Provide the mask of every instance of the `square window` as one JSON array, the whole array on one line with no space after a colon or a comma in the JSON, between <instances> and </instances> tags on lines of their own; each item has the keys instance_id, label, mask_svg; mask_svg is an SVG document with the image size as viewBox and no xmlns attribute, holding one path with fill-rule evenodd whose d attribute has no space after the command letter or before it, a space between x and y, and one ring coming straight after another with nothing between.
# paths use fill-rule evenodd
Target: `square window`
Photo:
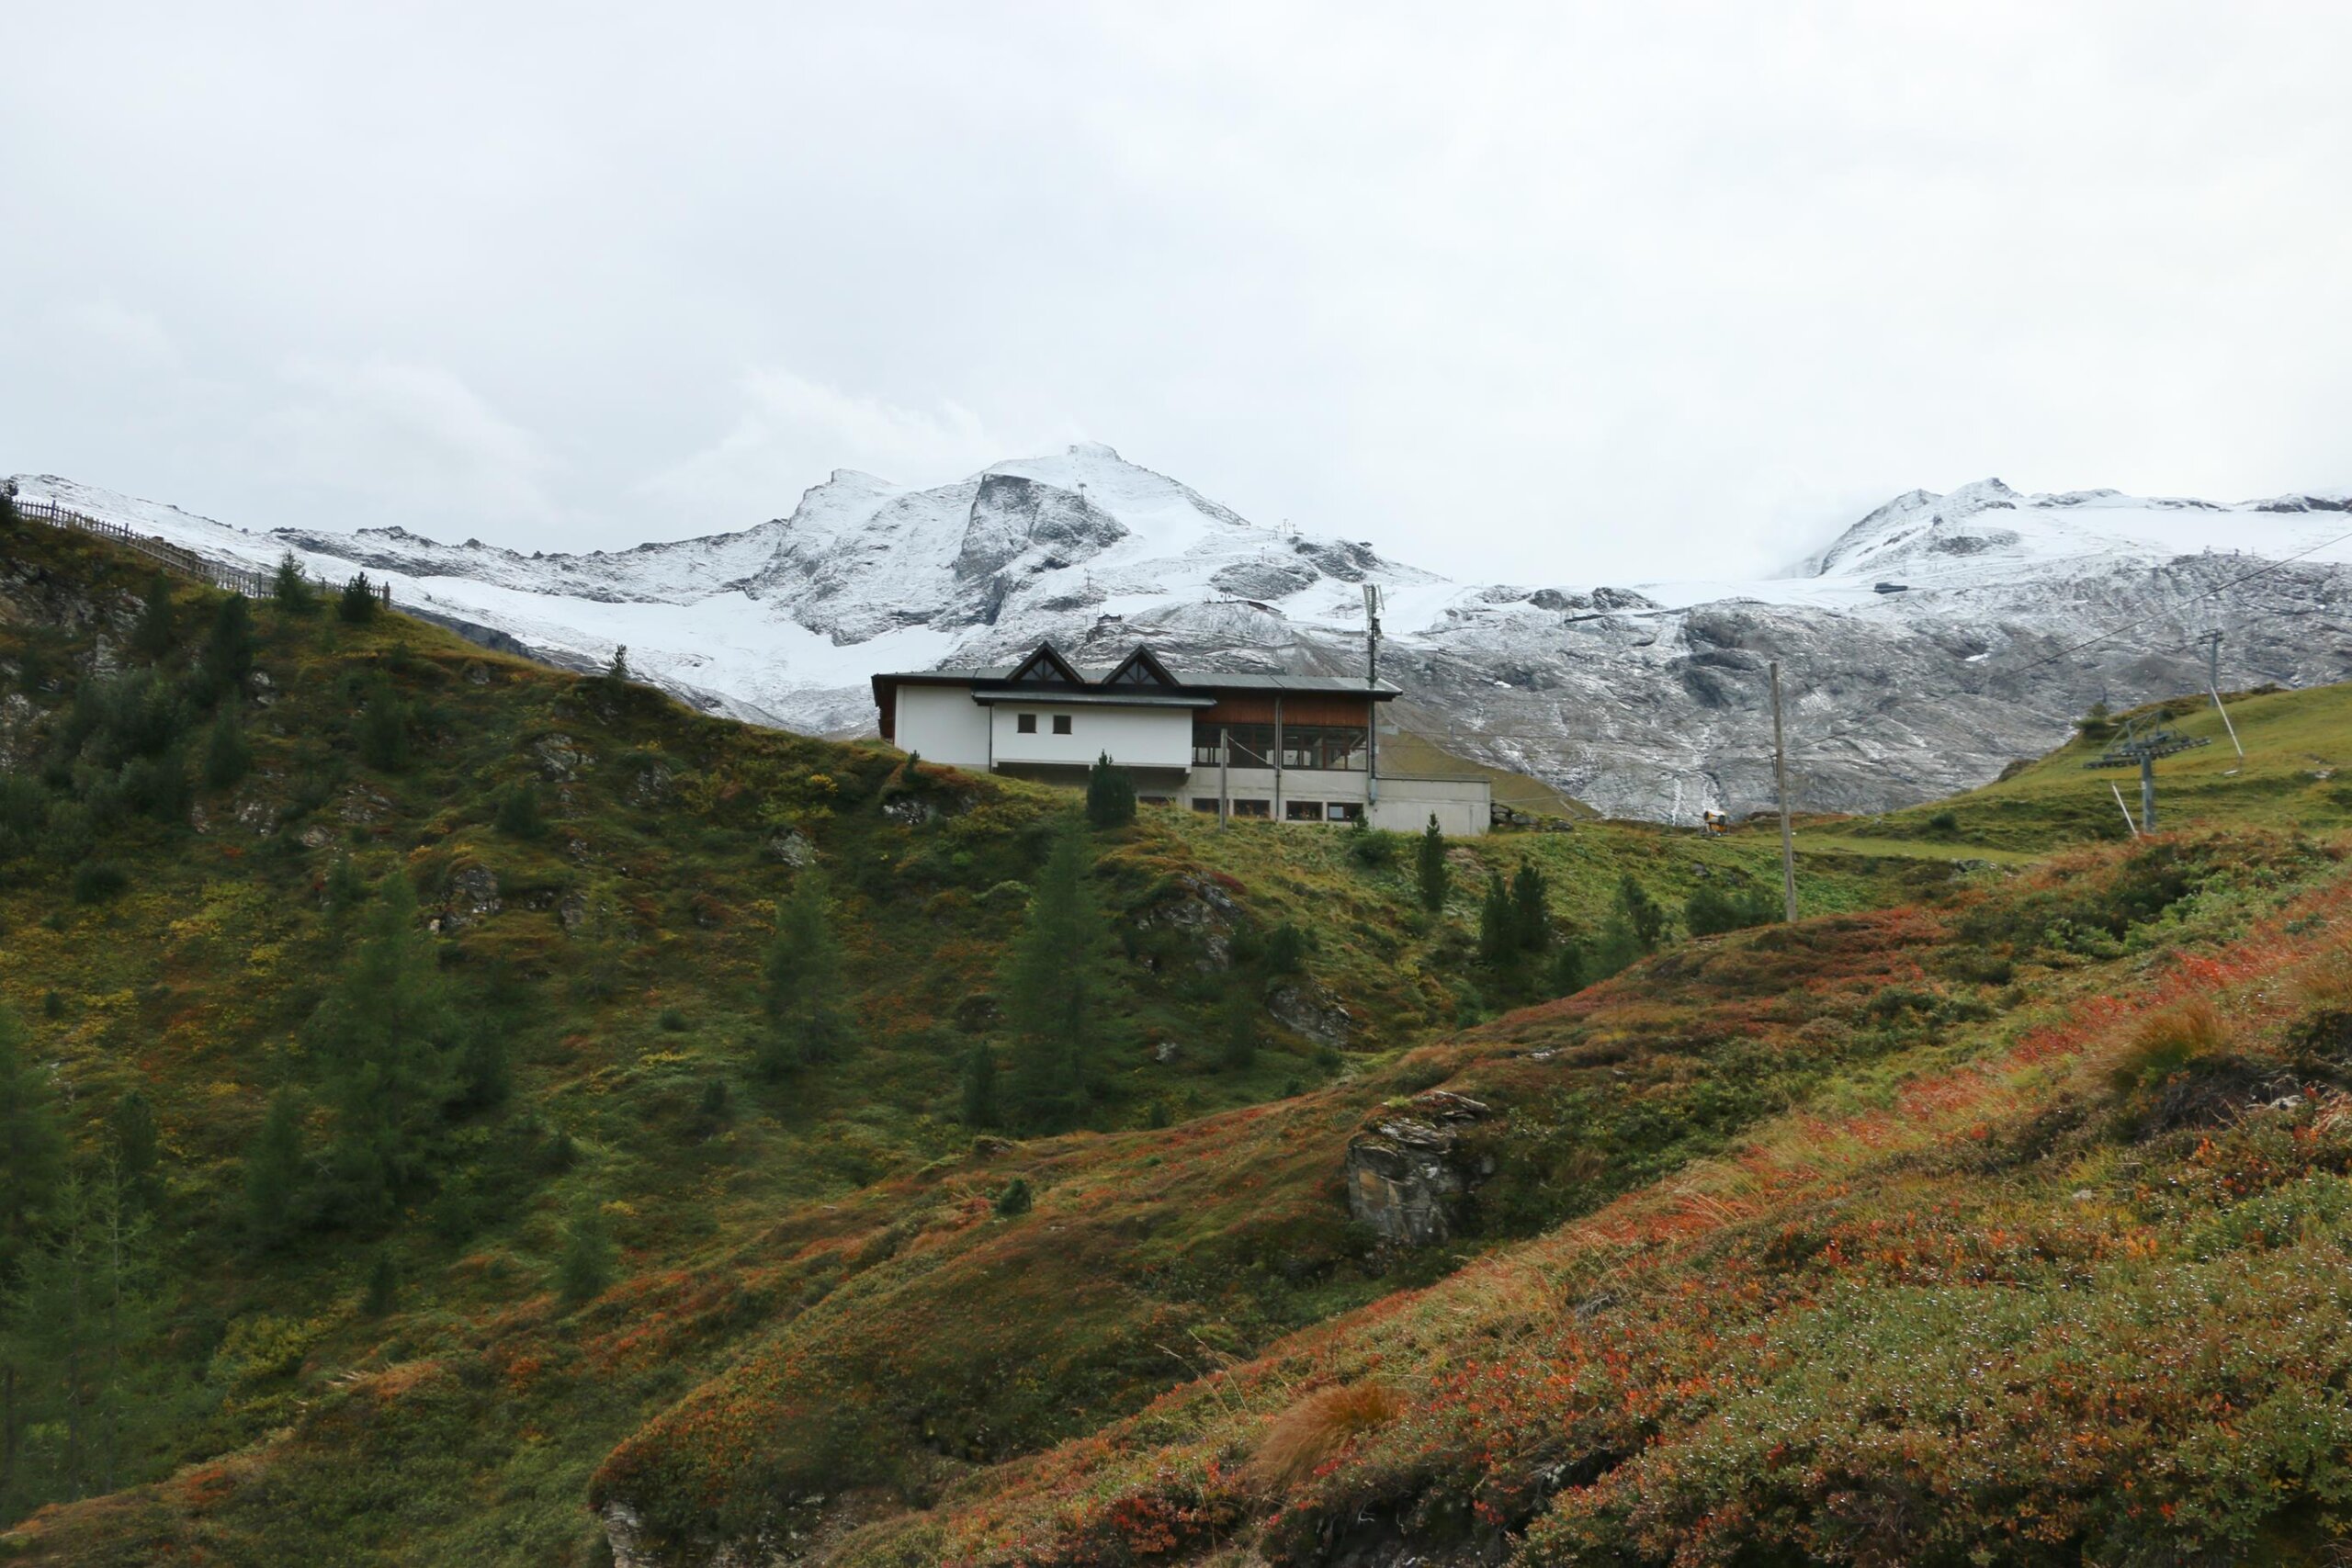
<instances>
[{"instance_id":1,"label":"square window","mask_svg":"<svg viewBox=\"0 0 2352 1568\"><path fill-rule=\"evenodd\" d=\"M1023 713L1016 716L1016 732L1022 734L1035 734L1037 728L1037 716L1033 713Z\"/></svg>"},{"instance_id":2,"label":"square window","mask_svg":"<svg viewBox=\"0 0 2352 1568\"><path fill-rule=\"evenodd\" d=\"M1072 734L1072 716L1068 715L1055 715L1053 718L1053 734L1066 736Z\"/></svg>"}]
</instances>

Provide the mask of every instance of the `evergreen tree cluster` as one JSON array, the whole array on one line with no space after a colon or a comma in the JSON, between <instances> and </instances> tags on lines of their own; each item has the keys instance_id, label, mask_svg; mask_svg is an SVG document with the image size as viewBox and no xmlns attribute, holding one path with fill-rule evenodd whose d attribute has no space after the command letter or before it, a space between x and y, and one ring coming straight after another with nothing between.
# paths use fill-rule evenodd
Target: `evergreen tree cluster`
<instances>
[{"instance_id":1,"label":"evergreen tree cluster","mask_svg":"<svg viewBox=\"0 0 2352 1568\"><path fill-rule=\"evenodd\" d=\"M1450 889L1450 874L1446 858L1444 838L1433 812L1417 847L1416 870L1418 889L1423 908L1434 913L1443 910Z\"/></svg>"},{"instance_id":2,"label":"evergreen tree cluster","mask_svg":"<svg viewBox=\"0 0 2352 1568\"><path fill-rule=\"evenodd\" d=\"M1025 1132L1057 1132L1074 1124L1083 1103L1099 1043L1095 976L1106 934L1089 884L1092 866L1086 841L1072 827L1065 826L1055 833L1033 892L1026 922L1009 953L1002 984L1011 1059L1004 1092L1004 1111L1014 1126Z\"/></svg>"},{"instance_id":3,"label":"evergreen tree cluster","mask_svg":"<svg viewBox=\"0 0 2352 1568\"><path fill-rule=\"evenodd\" d=\"M37 1502L110 1492L124 1484L149 1427L158 1420L155 1359L148 1353L160 1324L162 1287L151 1218L156 1145L152 1111L136 1090L123 1097L109 1118L106 1144L96 1161L70 1162L53 1099L19 1022L0 1009L0 1517L17 1517Z\"/></svg>"},{"instance_id":4,"label":"evergreen tree cluster","mask_svg":"<svg viewBox=\"0 0 2352 1568\"><path fill-rule=\"evenodd\" d=\"M1713 935L1777 921L1784 915L1781 900L1775 891L1759 886L1750 886L1729 893L1712 881L1702 884L1689 896L1683 909L1683 928L1693 937Z\"/></svg>"},{"instance_id":5,"label":"evergreen tree cluster","mask_svg":"<svg viewBox=\"0 0 2352 1568\"><path fill-rule=\"evenodd\" d=\"M765 1076L777 1079L800 1068L833 1061L849 1044L837 911L822 871L813 864L799 872L789 893L776 907L775 929L766 961L766 990L770 1027L758 1064Z\"/></svg>"},{"instance_id":6,"label":"evergreen tree cluster","mask_svg":"<svg viewBox=\"0 0 2352 1568\"><path fill-rule=\"evenodd\" d=\"M345 967L303 1029L303 1041L316 1067L316 1094L332 1115L326 1141L314 1156L306 1146L304 1096L291 1085L275 1094L245 1164L247 1218L252 1238L263 1247L280 1244L309 1224L374 1225L389 1219L398 1205L432 1190L444 1164L443 1146L455 1122L503 1101L511 1088L511 1068L503 1036L493 1027L469 1027L424 930L407 877L395 870L373 891Z\"/></svg>"},{"instance_id":7,"label":"evergreen tree cluster","mask_svg":"<svg viewBox=\"0 0 2352 1568\"><path fill-rule=\"evenodd\" d=\"M96 857L101 840L131 819L144 817L167 826L186 826L198 789L224 790L243 781L254 764L244 726L244 696L256 669L262 641L251 602L238 594L187 589L159 570L148 581L123 644L127 660L81 675L64 707L50 716L39 755L14 771L0 771L0 874L11 862L39 855L68 870L75 898L88 903L112 897L129 884L124 873Z\"/></svg>"},{"instance_id":8,"label":"evergreen tree cluster","mask_svg":"<svg viewBox=\"0 0 2352 1568\"><path fill-rule=\"evenodd\" d=\"M348 581L340 595L337 604L337 617L345 624L365 625L374 620L381 605L379 591L363 570Z\"/></svg>"},{"instance_id":9,"label":"evergreen tree cluster","mask_svg":"<svg viewBox=\"0 0 2352 1568\"><path fill-rule=\"evenodd\" d=\"M1097 829L1113 829L1133 822L1136 812L1136 794L1131 775L1113 763L1107 752L1102 752L1090 771L1087 786L1085 809L1088 821Z\"/></svg>"}]
</instances>

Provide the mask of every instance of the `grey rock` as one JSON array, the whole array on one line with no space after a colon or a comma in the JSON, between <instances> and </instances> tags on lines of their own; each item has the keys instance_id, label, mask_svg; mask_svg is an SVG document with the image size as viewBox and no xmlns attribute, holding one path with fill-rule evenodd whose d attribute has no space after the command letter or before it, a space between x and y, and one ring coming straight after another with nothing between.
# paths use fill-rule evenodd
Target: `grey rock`
<instances>
[{"instance_id":1,"label":"grey rock","mask_svg":"<svg viewBox=\"0 0 2352 1568\"><path fill-rule=\"evenodd\" d=\"M934 820L941 815L938 807L927 798L911 795L899 795L884 803L881 813L887 819L902 826L912 827Z\"/></svg>"},{"instance_id":2,"label":"grey rock","mask_svg":"<svg viewBox=\"0 0 2352 1568\"><path fill-rule=\"evenodd\" d=\"M627 794L630 804L642 807L657 807L667 803L674 797L674 780L671 770L659 762L641 768L630 781Z\"/></svg>"},{"instance_id":3,"label":"grey rock","mask_svg":"<svg viewBox=\"0 0 2352 1568\"><path fill-rule=\"evenodd\" d=\"M545 777L559 784L569 783L592 761L591 755L568 735L557 733L542 737L533 744L532 750Z\"/></svg>"},{"instance_id":4,"label":"grey rock","mask_svg":"<svg viewBox=\"0 0 2352 1568\"><path fill-rule=\"evenodd\" d=\"M764 852L771 860L797 869L813 863L817 857L816 848L811 840L797 828L778 832L770 838L764 847Z\"/></svg>"},{"instance_id":5,"label":"grey rock","mask_svg":"<svg viewBox=\"0 0 2352 1568\"><path fill-rule=\"evenodd\" d=\"M1351 1141L1345 1157L1345 1179L1351 1216L1392 1245L1423 1247L1450 1238L1459 1201L1489 1169L1466 1168L1459 1145L1459 1127L1492 1114L1485 1103L1450 1091L1433 1090L1416 1097L1410 1105L1415 1114L1384 1116Z\"/></svg>"},{"instance_id":6,"label":"grey rock","mask_svg":"<svg viewBox=\"0 0 2352 1568\"><path fill-rule=\"evenodd\" d=\"M378 821L395 808L395 802L381 793L367 786L356 784L346 789L337 807L337 814L343 821L355 825L368 825Z\"/></svg>"},{"instance_id":7,"label":"grey rock","mask_svg":"<svg viewBox=\"0 0 2352 1568\"><path fill-rule=\"evenodd\" d=\"M477 863L461 866L452 873L443 911L442 923L444 930L463 930L502 910L499 879L488 867Z\"/></svg>"},{"instance_id":8,"label":"grey rock","mask_svg":"<svg viewBox=\"0 0 2352 1568\"><path fill-rule=\"evenodd\" d=\"M1281 984L1275 987L1267 999L1268 1011L1287 1028L1319 1043L1343 1049L1352 1039L1359 1021L1337 998L1318 984Z\"/></svg>"}]
</instances>

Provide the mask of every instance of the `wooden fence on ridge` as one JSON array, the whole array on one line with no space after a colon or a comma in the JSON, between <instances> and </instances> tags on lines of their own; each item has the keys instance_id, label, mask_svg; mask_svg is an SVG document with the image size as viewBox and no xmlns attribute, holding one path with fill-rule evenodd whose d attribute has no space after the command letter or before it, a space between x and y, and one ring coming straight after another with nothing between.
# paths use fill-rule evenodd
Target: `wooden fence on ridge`
<instances>
[{"instance_id":1,"label":"wooden fence on ridge","mask_svg":"<svg viewBox=\"0 0 2352 1568\"><path fill-rule=\"evenodd\" d=\"M249 598L267 598L274 590L277 573L237 567L207 558L159 536L140 534L126 525L66 509L52 502L19 498L15 508L20 516L106 537L178 573ZM311 577L312 587L328 595L342 593L345 584ZM390 583L379 582L370 585L386 606L391 604Z\"/></svg>"}]
</instances>

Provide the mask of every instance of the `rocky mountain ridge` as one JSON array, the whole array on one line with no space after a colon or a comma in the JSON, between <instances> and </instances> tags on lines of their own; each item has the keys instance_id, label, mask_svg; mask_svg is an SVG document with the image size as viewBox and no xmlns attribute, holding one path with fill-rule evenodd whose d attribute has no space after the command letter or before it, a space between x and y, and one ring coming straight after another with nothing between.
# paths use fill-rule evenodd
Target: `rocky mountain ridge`
<instances>
[{"instance_id":1,"label":"rocky mountain ridge","mask_svg":"<svg viewBox=\"0 0 2352 1568\"><path fill-rule=\"evenodd\" d=\"M19 476L21 491L240 562L267 564L289 547L324 576L368 570L407 607L564 666L598 667L623 643L639 672L710 711L832 736L871 732L871 672L1003 660L1049 637L1081 662L1108 663L1147 639L1176 664L1345 673L1363 669L1362 584L1380 583L1386 601L1383 674L1406 687L1396 721L1461 754L1537 775L1612 815L1690 822L1705 807L1758 810L1770 799L1766 663L1782 662L1797 805L1811 810L1877 810L1966 787L2052 744L2093 700L2123 705L2204 685L2203 632L2222 629L2224 687L2340 680L2352 667L2352 626L2338 611L2352 588L2352 498L2326 491L2232 504L2093 491L2028 496L1996 480L1898 496L1776 578L1607 586L1463 585L1382 556L1372 543L1265 528L1104 446L1082 444L1055 456L1002 462L955 484L916 489L840 469L785 516L739 532L582 554L521 554L472 540L447 546L404 529L250 532L50 476ZM2095 633L2128 624L2129 634L2078 649Z\"/></svg>"}]
</instances>

